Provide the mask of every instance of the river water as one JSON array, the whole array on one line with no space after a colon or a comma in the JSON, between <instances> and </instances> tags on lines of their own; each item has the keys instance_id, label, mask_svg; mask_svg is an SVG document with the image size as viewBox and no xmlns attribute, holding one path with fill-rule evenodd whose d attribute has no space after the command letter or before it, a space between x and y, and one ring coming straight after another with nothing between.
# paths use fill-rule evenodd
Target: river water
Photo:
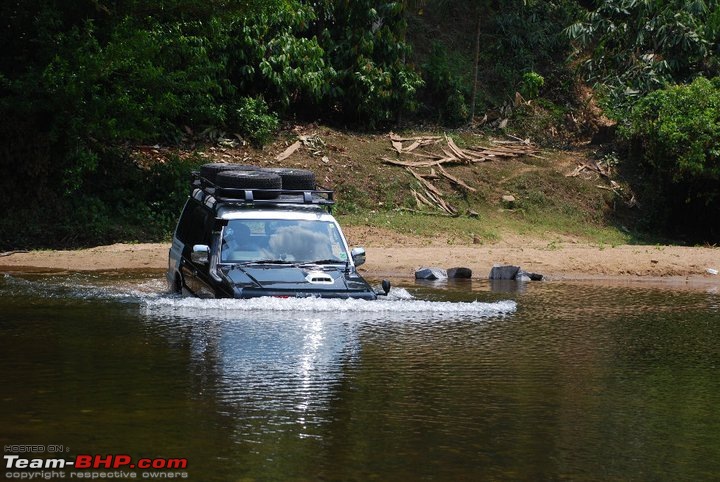
<instances>
[{"instance_id":1,"label":"river water","mask_svg":"<svg viewBox=\"0 0 720 482\"><path fill-rule=\"evenodd\" d=\"M0 275L0 438L8 455L13 444L45 445L45 451L32 457L125 454L133 458L186 458L187 467L176 475L199 481L327 481L630 480L718 480L720 473L720 291L717 287L683 290L632 284L548 282L496 285L484 281L444 284L406 284L391 299L375 302L319 300L186 300L164 294L164 281L159 273ZM5 466L3 477L13 479L22 474ZM150 474L124 467L139 479Z\"/></svg>"}]
</instances>

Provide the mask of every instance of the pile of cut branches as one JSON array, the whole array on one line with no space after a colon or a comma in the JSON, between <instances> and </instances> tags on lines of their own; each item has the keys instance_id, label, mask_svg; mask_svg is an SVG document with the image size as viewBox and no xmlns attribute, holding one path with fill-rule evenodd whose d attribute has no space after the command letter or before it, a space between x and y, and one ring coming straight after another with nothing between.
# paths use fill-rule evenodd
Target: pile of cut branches
<instances>
[{"instance_id":1,"label":"pile of cut branches","mask_svg":"<svg viewBox=\"0 0 720 482\"><path fill-rule=\"evenodd\" d=\"M453 185L465 191L476 192L477 190L448 172L442 165L473 165L479 163L524 156L538 157L539 149L527 140L517 139L510 141L494 141L494 145L490 147L479 146L461 149L449 136L402 137L390 132L391 147L397 154L396 160L383 156L382 161L388 164L404 167L419 183L423 190L410 189L419 210L424 206L440 209L444 214L451 216L459 216L458 209L444 199L445 194L430 181L434 179L445 178ZM420 168L430 169L429 173L421 174L416 171Z\"/></svg>"}]
</instances>

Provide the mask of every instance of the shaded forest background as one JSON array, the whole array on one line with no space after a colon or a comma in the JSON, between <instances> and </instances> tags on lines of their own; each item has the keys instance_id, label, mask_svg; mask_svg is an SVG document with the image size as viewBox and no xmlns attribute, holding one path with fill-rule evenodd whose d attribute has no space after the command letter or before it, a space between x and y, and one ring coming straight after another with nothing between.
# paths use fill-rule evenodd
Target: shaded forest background
<instances>
[{"instance_id":1,"label":"shaded forest background","mask_svg":"<svg viewBox=\"0 0 720 482\"><path fill-rule=\"evenodd\" d=\"M291 0L15 0L1 3L0 58L0 184L5 200L0 217L0 248L74 246L132 240L159 240L168 236L186 194L187 172L204 159L191 156L152 166L138 166L129 154L134 145L193 145L233 138L262 147L287 122L315 122L360 131L406 128L503 129L556 148L588 140L601 129L613 133L613 152L645 205L643 220L647 229L704 241L718 241L720 207L720 11L717 0L616 0L602 1L539 0L313 1Z\"/></svg>"}]
</instances>

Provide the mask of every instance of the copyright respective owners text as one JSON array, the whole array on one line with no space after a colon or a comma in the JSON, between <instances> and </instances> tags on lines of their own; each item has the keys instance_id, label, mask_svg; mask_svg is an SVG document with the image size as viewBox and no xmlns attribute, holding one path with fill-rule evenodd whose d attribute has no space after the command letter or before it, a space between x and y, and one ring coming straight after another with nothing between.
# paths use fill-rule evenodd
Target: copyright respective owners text
<instances>
[{"instance_id":1,"label":"copyright respective owners text","mask_svg":"<svg viewBox=\"0 0 720 482\"><path fill-rule=\"evenodd\" d=\"M47 480L70 479L101 480L107 479L122 480L145 479L189 479L187 458L176 458L158 457L154 458L136 457L121 453L101 454L81 453L73 456L69 447L59 444L20 444L18 445L5 445L3 457L3 474L7 480Z\"/></svg>"}]
</instances>

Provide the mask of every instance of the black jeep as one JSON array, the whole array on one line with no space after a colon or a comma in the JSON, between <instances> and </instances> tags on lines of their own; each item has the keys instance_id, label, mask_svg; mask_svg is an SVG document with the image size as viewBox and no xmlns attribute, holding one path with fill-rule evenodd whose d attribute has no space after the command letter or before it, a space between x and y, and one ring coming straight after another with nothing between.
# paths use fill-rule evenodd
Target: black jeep
<instances>
[{"instance_id":1,"label":"black jeep","mask_svg":"<svg viewBox=\"0 0 720 482\"><path fill-rule=\"evenodd\" d=\"M227 298L247 298L263 296L290 297L311 297L376 299L377 294L355 269L366 261L364 248L349 249L339 225L332 215L333 192L316 188L314 175L311 171L296 169L264 169L234 164L206 164L192 174L191 183L192 192L181 215L170 248L167 280L171 291L202 297ZM389 283L383 282L384 295L389 291Z\"/></svg>"}]
</instances>

